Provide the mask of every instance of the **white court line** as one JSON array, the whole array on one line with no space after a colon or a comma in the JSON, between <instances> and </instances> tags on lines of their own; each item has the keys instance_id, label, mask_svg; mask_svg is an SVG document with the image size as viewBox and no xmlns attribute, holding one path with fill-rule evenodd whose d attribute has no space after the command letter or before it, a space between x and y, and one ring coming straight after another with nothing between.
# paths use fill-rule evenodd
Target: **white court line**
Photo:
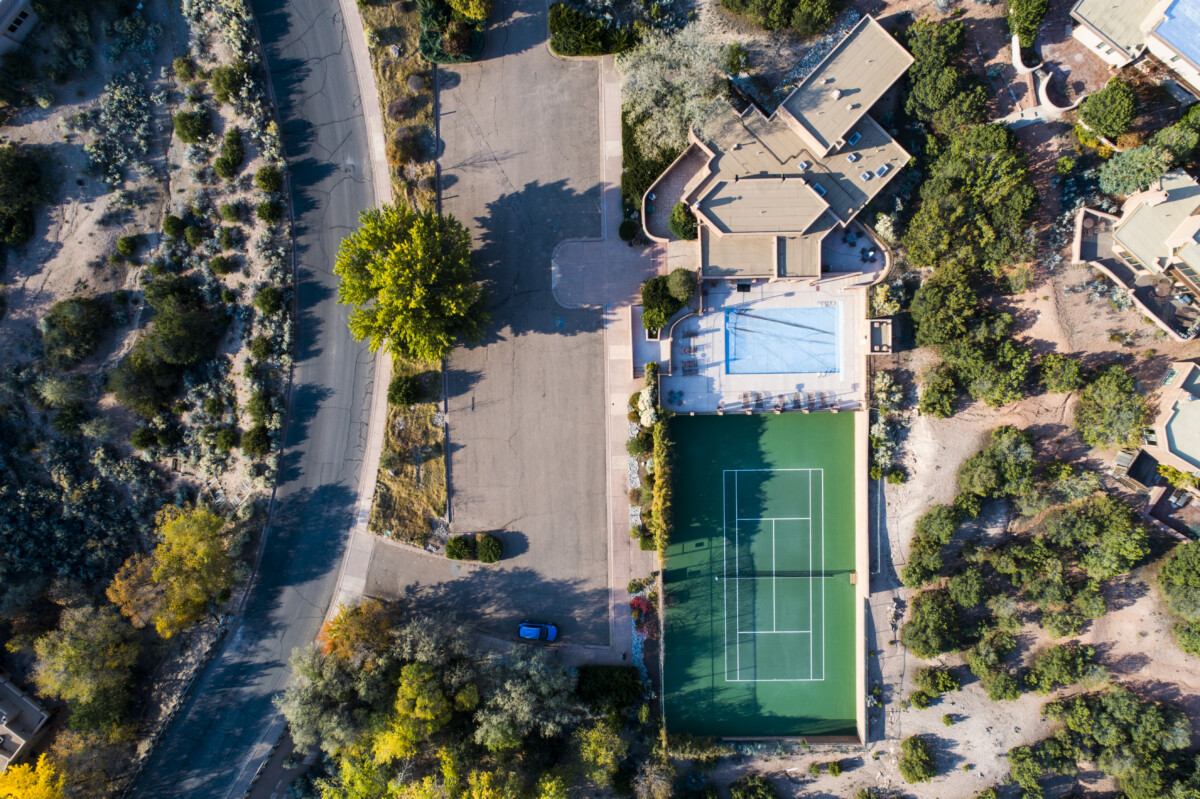
<instances>
[{"instance_id":1,"label":"white court line","mask_svg":"<svg viewBox=\"0 0 1200 799\"><path fill-rule=\"evenodd\" d=\"M824 620L825 600L825 580L821 580L821 585L822 607L822 666L821 679L824 680L825 644L825 626ZM823 471L820 478L822 483L820 492L821 508L821 544L822 572L824 572L824 565L825 561L824 556L825 550L823 501L824 497L823 484Z\"/></svg>"},{"instance_id":2,"label":"white court line","mask_svg":"<svg viewBox=\"0 0 1200 799\"><path fill-rule=\"evenodd\" d=\"M722 540L723 565L722 578L727 582L723 587L724 623L724 655L725 665L724 672L728 681L728 634L727 627L728 615L727 576L727 513L726 509L727 479L723 472L722 482L723 535Z\"/></svg>"},{"instance_id":3,"label":"white court line","mask_svg":"<svg viewBox=\"0 0 1200 799\"><path fill-rule=\"evenodd\" d=\"M809 602L810 610L810 624L809 629L813 630L813 601L812 580L809 580L809 586L810 598ZM809 528L809 558L808 562L811 570L812 562L812 550L813 532L811 522ZM809 476L808 497L808 506L810 514L812 507L812 476L810 472ZM815 674L813 668L814 653L811 640L810 643L810 678L813 678Z\"/></svg>"},{"instance_id":4,"label":"white court line","mask_svg":"<svg viewBox=\"0 0 1200 799\"><path fill-rule=\"evenodd\" d=\"M773 627L773 631L777 630L777 598L776 585L774 573L777 571L776 550L775 535L776 525L774 520L772 520L772 573Z\"/></svg>"},{"instance_id":5,"label":"white court line","mask_svg":"<svg viewBox=\"0 0 1200 799\"><path fill-rule=\"evenodd\" d=\"M806 467L804 468L772 468L750 469L729 469L723 470L723 473L752 472L782 472L805 471L810 472L819 471L823 471L823 467Z\"/></svg>"},{"instance_id":6,"label":"white court line","mask_svg":"<svg viewBox=\"0 0 1200 799\"><path fill-rule=\"evenodd\" d=\"M735 577L740 577L739 552L739 525L737 520L738 514L738 489L737 474L735 470L735 494L734 498L735 510ZM735 633L740 633L740 580L735 585ZM740 679L740 645L738 644L736 653L737 671ZM735 634L735 646L739 639Z\"/></svg>"},{"instance_id":7,"label":"white court line","mask_svg":"<svg viewBox=\"0 0 1200 799\"><path fill-rule=\"evenodd\" d=\"M812 521L811 517L763 517L759 518L753 517L739 517L737 521L781 521Z\"/></svg>"}]
</instances>

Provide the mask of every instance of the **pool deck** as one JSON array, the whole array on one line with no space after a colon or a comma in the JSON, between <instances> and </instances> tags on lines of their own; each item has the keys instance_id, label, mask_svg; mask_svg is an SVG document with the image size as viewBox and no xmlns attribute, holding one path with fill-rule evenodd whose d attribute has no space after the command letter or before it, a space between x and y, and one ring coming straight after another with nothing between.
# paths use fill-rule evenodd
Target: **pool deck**
<instances>
[{"instance_id":1,"label":"pool deck","mask_svg":"<svg viewBox=\"0 0 1200 799\"><path fill-rule=\"evenodd\" d=\"M859 277L830 278L810 286L807 282L754 280L748 292L737 292L734 283L723 281L703 282L703 313L684 316L673 324L669 341L655 343L660 350L660 400L664 407L677 413L731 413L812 410L861 410L864 405L865 384L861 362L869 333L865 310L866 292L862 290ZM831 305L840 306L840 371L833 373L753 374L728 374L726 368L725 310L816 307ZM682 392L682 397L670 402L674 392Z\"/></svg>"}]
</instances>

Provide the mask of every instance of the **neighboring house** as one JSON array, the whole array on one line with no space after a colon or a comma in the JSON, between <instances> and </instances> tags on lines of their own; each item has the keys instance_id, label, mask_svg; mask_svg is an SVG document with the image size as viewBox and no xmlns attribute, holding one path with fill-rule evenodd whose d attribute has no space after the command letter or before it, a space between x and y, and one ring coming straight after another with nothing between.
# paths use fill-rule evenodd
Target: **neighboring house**
<instances>
[{"instance_id":1,"label":"neighboring house","mask_svg":"<svg viewBox=\"0 0 1200 799\"><path fill-rule=\"evenodd\" d=\"M13 51L18 47L37 21L37 17L30 4L27 0L0 0L0 55Z\"/></svg>"},{"instance_id":2,"label":"neighboring house","mask_svg":"<svg viewBox=\"0 0 1200 799\"><path fill-rule=\"evenodd\" d=\"M1200 4L1194 0L1078 0L1070 12L1077 24L1072 35L1114 68L1120 68L1140 58L1147 50L1172 70L1196 93L1200 93Z\"/></svg>"},{"instance_id":3,"label":"neighboring house","mask_svg":"<svg viewBox=\"0 0 1200 799\"><path fill-rule=\"evenodd\" d=\"M45 709L4 676L0 674L0 772L4 771L12 763L23 757L31 746L44 731L49 715Z\"/></svg>"},{"instance_id":4,"label":"neighboring house","mask_svg":"<svg viewBox=\"0 0 1200 799\"><path fill-rule=\"evenodd\" d=\"M1153 426L1145 431L1145 450L1161 464L1168 465L1182 472L1194 474L1200 473L1200 364L1183 361L1172 363L1164 381Z\"/></svg>"},{"instance_id":5,"label":"neighboring house","mask_svg":"<svg viewBox=\"0 0 1200 799\"><path fill-rule=\"evenodd\" d=\"M1197 331L1197 311L1200 307L1200 184L1183 170L1175 170L1165 175L1155 187L1134 193L1126 200L1119 218L1084 207L1077 215L1073 259L1099 268L1133 295L1140 308L1158 321L1159 326L1179 341L1191 338Z\"/></svg>"},{"instance_id":6,"label":"neighboring house","mask_svg":"<svg viewBox=\"0 0 1200 799\"><path fill-rule=\"evenodd\" d=\"M781 278L819 279L822 272L822 240L835 229L845 228L857 214L910 160L910 156L867 112L907 70L914 59L874 18L865 16L769 117L753 105L740 115L730 107L723 117L708 125L705 138L692 134L690 144L643 197L642 218L647 236L658 241L669 241L666 220L675 202L685 202L699 221L699 277L708 279Z\"/></svg>"}]
</instances>

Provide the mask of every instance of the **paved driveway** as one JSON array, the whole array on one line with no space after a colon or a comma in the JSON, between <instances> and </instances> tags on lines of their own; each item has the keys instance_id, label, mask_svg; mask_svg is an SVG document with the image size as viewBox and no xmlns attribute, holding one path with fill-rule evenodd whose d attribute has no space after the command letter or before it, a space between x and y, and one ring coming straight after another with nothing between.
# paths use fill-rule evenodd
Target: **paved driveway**
<instances>
[{"instance_id":1,"label":"paved driveway","mask_svg":"<svg viewBox=\"0 0 1200 799\"><path fill-rule=\"evenodd\" d=\"M604 344L600 312L562 309L552 297L550 262L555 245L563 239L600 234L599 72L596 61L561 61L547 52L546 0L500 0L482 61L440 69L443 209L470 226L491 297L492 334L482 345L455 351L448 370L452 531L500 531L510 557L494 568L468 570L392 547L377 547L366 591L392 595L415 590L480 618L484 629L510 635L521 617L559 622L566 643L609 646L608 541L606 506Z\"/></svg>"},{"instance_id":2,"label":"paved driveway","mask_svg":"<svg viewBox=\"0 0 1200 799\"><path fill-rule=\"evenodd\" d=\"M358 490L373 364L365 348L350 339L344 310L336 304L332 261L341 236L356 225L358 212L374 203L356 78L341 21L327 0L291 0L285 5L259 0L253 3L264 39L283 124L284 147L291 164L299 255L297 348L292 408L274 514L260 568L245 609L215 660L202 674L187 702L148 764L134 792L138 797L197 797L224 799L241 772L253 747L263 738L276 714L270 699L287 684L289 654L313 641L331 597Z\"/></svg>"}]
</instances>

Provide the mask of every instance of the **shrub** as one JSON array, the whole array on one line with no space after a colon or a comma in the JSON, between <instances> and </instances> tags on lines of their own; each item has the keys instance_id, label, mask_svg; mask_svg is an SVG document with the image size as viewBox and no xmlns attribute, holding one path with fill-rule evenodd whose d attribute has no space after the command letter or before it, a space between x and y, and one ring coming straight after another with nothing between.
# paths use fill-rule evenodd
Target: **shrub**
<instances>
[{"instance_id":1,"label":"shrub","mask_svg":"<svg viewBox=\"0 0 1200 799\"><path fill-rule=\"evenodd\" d=\"M214 99L220 103L228 103L250 74L250 67L247 63L239 61L232 65L224 65L213 68L210 79Z\"/></svg>"},{"instance_id":2,"label":"shrub","mask_svg":"<svg viewBox=\"0 0 1200 799\"><path fill-rule=\"evenodd\" d=\"M1063 176L1068 176L1073 170L1076 164L1075 158L1065 155L1058 158L1055 164L1055 170L1058 175Z\"/></svg>"},{"instance_id":3,"label":"shrub","mask_svg":"<svg viewBox=\"0 0 1200 799\"><path fill-rule=\"evenodd\" d=\"M1176 546L1165 560L1158 576L1158 585L1171 612L1190 622L1200 621L1200 547L1190 544L1181 544Z\"/></svg>"},{"instance_id":4,"label":"shrub","mask_svg":"<svg viewBox=\"0 0 1200 799\"><path fill-rule=\"evenodd\" d=\"M920 736L910 736L901 743L901 755L898 765L903 779L908 783L928 782L936 775L931 748L927 742Z\"/></svg>"},{"instance_id":5,"label":"shrub","mask_svg":"<svg viewBox=\"0 0 1200 799\"><path fill-rule=\"evenodd\" d=\"M281 312L284 306L282 290L274 286L266 286L258 291L253 300L254 304L263 315L268 316L273 316Z\"/></svg>"},{"instance_id":6,"label":"shrub","mask_svg":"<svg viewBox=\"0 0 1200 799\"><path fill-rule=\"evenodd\" d=\"M914 683L921 692L934 697L953 691L959 690L961 686L960 679L949 669L928 667L919 669L914 676Z\"/></svg>"},{"instance_id":7,"label":"shrub","mask_svg":"<svg viewBox=\"0 0 1200 799\"><path fill-rule=\"evenodd\" d=\"M474 560L476 556L476 548L474 536L462 535L451 537L447 542L445 549L445 553L448 558L454 560Z\"/></svg>"},{"instance_id":8,"label":"shrub","mask_svg":"<svg viewBox=\"0 0 1200 799\"><path fill-rule=\"evenodd\" d=\"M416 403L419 396L420 386L416 377L408 374L397 374L392 377L388 387L387 399L389 404L404 407L410 406Z\"/></svg>"},{"instance_id":9,"label":"shrub","mask_svg":"<svg viewBox=\"0 0 1200 799\"><path fill-rule=\"evenodd\" d=\"M671 296L682 304L686 304L692 297L696 289L697 280L694 271L681 267L673 270L667 277L667 289Z\"/></svg>"},{"instance_id":10,"label":"shrub","mask_svg":"<svg viewBox=\"0 0 1200 799\"><path fill-rule=\"evenodd\" d=\"M258 188L263 192L272 194L280 192L283 186L283 179L282 175L278 169L272 166L263 166L255 173L255 182Z\"/></svg>"},{"instance_id":11,"label":"shrub","mask_svg":"<svg viewBox=\"0 0 1200 799\"><path fill-rule=\"evenodd\" d=\"M1182 622L1174 627L1173 631L1178 644L1185 653L1195 656L1200 656L1200 623L1194 622Z\"/></svg>"},{"instance_id":12,"label":"shrub","mask_svg":"<svg viewBox=\"0 0 1200 799\"><path fill-rule=\"evenodd\" d=\"M894 468L886 474L886 480L888 484L897 485L904 484L907 480L907 473L902 469L898 468Z\"/></svg>"},{"instance_id":13,"label":"shrub","mask_svg":"<svg viewBox=\"0 0 1200 799\"><path fill-rule=\"evenodd\" d=\"M172 119L175 132L178 138L185 143L198 143L209 133L210 122L207 112L201 110L177 112Z\"/></svg>"},{"instance_id":14,"label":"shrub","mask_svg":"<svg viewBox=\"0 0 1200 799\"><path fill-rule=\"evenodd\" d=\"M222 220L229 223L240 223L243 217L243 209L240 202L222 203L218 208L218 212Z\"/></svg>"},{"instance_id":15,"label":"shrub","mask_svg":"<svg viewBox=\"0 0 1200 799\"><path fill-rule=\"evenodd\" d=\"M209 263L209 267L212 272L217 275L227 275L235 271L235 262L229 256L218 255L211 259Z\"/></svg>"},{"instance_id":16,"label":"shrub","mask_svg":"<svg viewBox=\"0 0 1200 799\"><path fill-rule=\"evenodd\" d=\"M928 415L938 418L946 418L952 415L954 403L957 393L953 378L948 369L939 366L931 369L925 373L918 405L921 414Z\"/></svg>"},{"instance_id":17,"label":"shrub","mask_svg":"<svg viewBox=\"0 0 1200 799\"><path fill-rule=\"evenodd\" d=\"M206 238L204 230L198 226L193 224L186 227L184 231L184 239L190 247L198 247Z\"/></svg>"},{"instance_id":18,"label":"shrub","mask_svg":"<svg viewBox=\"0 0 1200 799\"><path fill-rule=\"evenodd\" d=\"M111 321L110 309L92 297L78 297L56 302L39 325L42 330L42 349L47 364L56 369L69 369L93 353Z\"/></svg>"},{"instance_id":19,"label":"shrub","mask_svg":"<svg viewBox=\"0 0 1200 799\"><path fill-rule=\"evenodd\" d=\"M1049 9L1049 0L1009 0L1007 19L1010 33L1018 36L1020 47L1024 49L1032 48L1038 31Z\"/></svg>"},{"instance_id":20,"label":"shrub","mask_svg":"<svg viewBox=\"0 0 1200 799\"><path fill-rule=\"evenodd\" d=\"M269 453L271 446L270 435L264 424L257 424L247 431L242 438L241 445L242 450L247 456L260 457Z\"/></svg>"},{"instance_id":21,"label":"shrub","mask_svg":"<svg viewBox=\"0 0 1200 799\"><path fill-rule=\"evenodd\" d=\"M1040 379L1046 390L1052 393L1067 393L1078 389L1083 383L1081 362L1077 359L1055 353L1050 353L1042 357L1039 363Z\"/></svg>"},{"instance_id":22,"label":"shrub","mask_svg":"<svg viewBox=\"0 0 1200 799\"><path fill-rule=\"evenodd\" d=\"M550 6L549 15L550 45L553 52L561 56L594 56L621 52L634 46L638 40L633 30L608 24L605 20L593 16L587 12L563 2L555 2Z\"/></svg>"},{"instance_id":23,"label":"shrub","mask_svg":"<svg viewBox=\"0 0 1200 799\"><path fill-rule=\"evenodd\" d=\"M1080 109L1080 118L1090 128L1110 140L1118 137L1130 127L1134 118L1136 107L1136 99L1132 90L1126 85L1118 80L1114 79L1098 92L1094 92L1086 98Z\"/></svg>"},{"instance_id":24,"label":"shrub","mask_svg":"<svg viewBox=\"0 0 1200 799\"><path fill-rule=\"evenodd\" d=\"M650 454L653 448L652 438L647 433L643 432L627 440L627 451L630 456L640 458Z\"/></svg>"},{"instance_id":25,"label":"shrub","mask_svg":"<svg viewBox=\"0 0 1200 799\"><path fill-rule=\"evenodd\" d=\"M919 710L928 708L932 702L932 698L926 693L922 691L918 691L911 695L910 700L911 705Z\"/></svg>"},{"instance_id":26,"label":"shrub","mask_svg":"<svg viewBox=\"0 0 1200 799\"><path fill-rule=\"evenodd\" d=\"M226 250L232 249L235 245L235 238L233 229L223 226L217 229L216 239L221 249Z\"/></svg>"},{"instance_id":27,"label":"shrub","mask_svg":"<svg viewBox=\"0 0 1200 799\"><path fill-rule=\"evenodd\" d=\"M942 718L943 725L948 727L955 725L955 718L950 714L944 714Z\"/></svg>"},{"instance_id":28,"label":"shrub","mask_svg":"<svg viewBox=\"0 0 1200 799\"><path fill-rule=\"evenodd\" d=\"M1095 448L1110 449L1135 446L1139 443L1140 432L1150 415L1143 396L1138 392L1133 378L1119 365L1113 365L1097 374L1082 391L1076 409L1074 423L1085 443Z\"/></svg>"},{"instance_id":29,"label":"shrub","mask_svg":"<svg viewBox=\"0 0 1200 799\"><path fill-rule=\"evenodd\" d=\"M730 787L730 793L731 799L778 799L779 795L772 783L757 774L749 774L735 781Z\"/></svg>"},{"instance_id":30,"label":"shrub","mask_svg":"<svg viewBox=\"0 0 1200 799\"><path fill-rule=\"evenodd\" d=\"M162 230L168 236L174 239L179 239L184 237L185 233L185 226L184 222L180 217L173 215L168 215L163 218Z\"/></svg>"},{"instance_id":31,"label":"shrub","mask_svg":"<svg viewBox=\"0 0 1200 799\"><path fill-rule=\"evenodd\" d=\"M942 653L956 649L960 630L960 621L956 607L946 591L924 591L912 599L910 619L901 630L901 642L919 658L930 659Z\"/></svg>"},{"instance_id":32,"label":"shrub","mask_svg":"<svg viewBox=\"0 0 1200 799\"><path fill-rule=\"evenodd\" d=\"M130 442L133 447L140 450L148 449L157 445L157 436L153 430L147 427L142 427L134 430L130 436Z\"/></svg>"},{"instance_id":33,"label":"shrub","mask_svg":"<svg viewBox=\"0 0 1200 799\"><path fill-rule=\"evenodd\" d=\"M268 359L273 355L274 349L272 341L267 336L258 336L251 340L249 347L250 354L255 360L264 361Z\"/></svg>"},{"instance_id":34,"label":"shrub","mask_svg":"<svg viewBox=\"0 0 1200 799\"><path fill-rule=\"evenodd\" d=\"M258 390L251 394L250 398L247 404L247 413L252 422L257 426L264 425L271 411L271 394L266 390Z\"/></svg>"},{"instance_id":35,"label":"shrub","mask_svg":"<svg viewBox=\"0 0 1200 799\"><path fill-rule=\"evenodd\" d=\"M722 5L730 11L747 16L760 26L768 30L789 27L794 29L803 36L812 36L823 32L832 22L837 13L841 10L841 3L834 0L785 0L785 2L767 2L767 0L722 0Z\"/></svg>"},{"instance_id":36,"label":"shrub","mask_svg":"<svg viewBox=\"0 0 1200 799\"><path fill-rule=\"evenodd\" d=\"M214 168L218 176L230 181L236 177L245 158L245 152L240 129L233 127L226 132L221 152L214 162Z\"/></svg>"},{"instance_id":37,"label":"shrub","mask_svg":"<svg viewBox=\"0 0 1200 799\"><path fill-rule=\"evenodd\" d=\"M835 760L829 763L828 766L829 774L834 777L840 776L843 771L840 761Z\"/></svg>"},{"instance_id":38,"label":"shrub","mask_svg":"<svg viewBox=\"0 0 1200 799\"><path fill-rule=\"evenodd\" d=\"M272 225L280 222L282 218L282 209L279 203L271 200L265 200L256 205L256 215L259 220Z\"/></svg>"},{"instance_id":39,"label":"shrub","mask_svg":"<svg viewBox=\"0 0 1200 799\"><path fill-rule=\"evenodd\" d=\"M643 311L642 322L647 331L658 331L665 327L673 316L683 307L683 303L671 294L667 276L659 275L648 280L642 285L641 292Z\"/></svg>"},{"instance_id":40,"label":"shrub","mask_svg":"<svg viewBox=\"0 0 1200 799\"><path fill-rule=\"evenodd\" d=\"M122 236L117 240L116 247L117 253L124 258L132 257L136 252L138 244L138 235Z\"/></svg>"},{"instance_id":41,"label":"shrub","mask_svg":"<svg viewBox=\"0 0 1200 799\"><path fill-rule=\"evenodd\" d=\"M238 446L240 439L240 431L235 428L226 427L217 431L215 439L215 443L216 447L219 451L228 453Z\"/></svg>"},{"instance_id":42,"label":"shrub","mask_svg":"<svg viewBox=\"0 0 1200 799\"><path fill-rule=\"evenodd\" d=\"M695 240L698 234L697 227L697 221L693 213L687 205L682 202L677 202L672 209L669 220L670 231L678 238L684 240Z\"/></svg>"},{"instance_id":43,"label":"shrub","mask_svg":"<svg viewBox=\"0 0 1200 799\"><path fill-rule=\"evenodd\" d=\"M624 219L619 226L618 233L621 240L627 242L632 240L638 235L638 225L635 221L628 219Z\"/></svg>"},{"instance_id":44,"label":"shrub","mask_svg":"<svg viewBox=\"0 0 1200 799\"><path fill-rule=\"evenodd\" d=\"M976 567L968 567L963 571L951 577L947 586L951 599L959 606L965 609L973 608L981 603L984 597L984 585L980 570Z\"/></svg>"},{"instance_id":45,"label":"shrub","mask_svg":"<svg viewBox=\"0 0 1200 799\"><path fill-rule=\"evenodd\" d=\"M503 554L502 541L494 535L485 533L478 536L477 545L478 558L482 563L489 564L497 562L502 558Z\"/></svg>"},{"instance_id":46,"label":"shrub","mask_svg":"<svg viewBox=\"0 0 1200 799\"><path fill-rule=\"evenodd\" d=\"M190 58L185 56L181 56L174 59L172 66L176 78L180 81L186 83L195 79L196 75L196 70L194 65Z\"/></svg>"},{"instance_id":47,"label":"shrub","mask_svg":"<svg viewBox=\"0 0 1200 799\"><path fill-rule=\"evenodd\" d=\"M1072 685L1087 677L1099 675L1103 672L1093 665L1094 651L1093 647L1067 644L1052 647L1037 656L1025 679L1027 687L1039 694L1046 695L1061 687Z\"/></svg>"}]
</instances>

